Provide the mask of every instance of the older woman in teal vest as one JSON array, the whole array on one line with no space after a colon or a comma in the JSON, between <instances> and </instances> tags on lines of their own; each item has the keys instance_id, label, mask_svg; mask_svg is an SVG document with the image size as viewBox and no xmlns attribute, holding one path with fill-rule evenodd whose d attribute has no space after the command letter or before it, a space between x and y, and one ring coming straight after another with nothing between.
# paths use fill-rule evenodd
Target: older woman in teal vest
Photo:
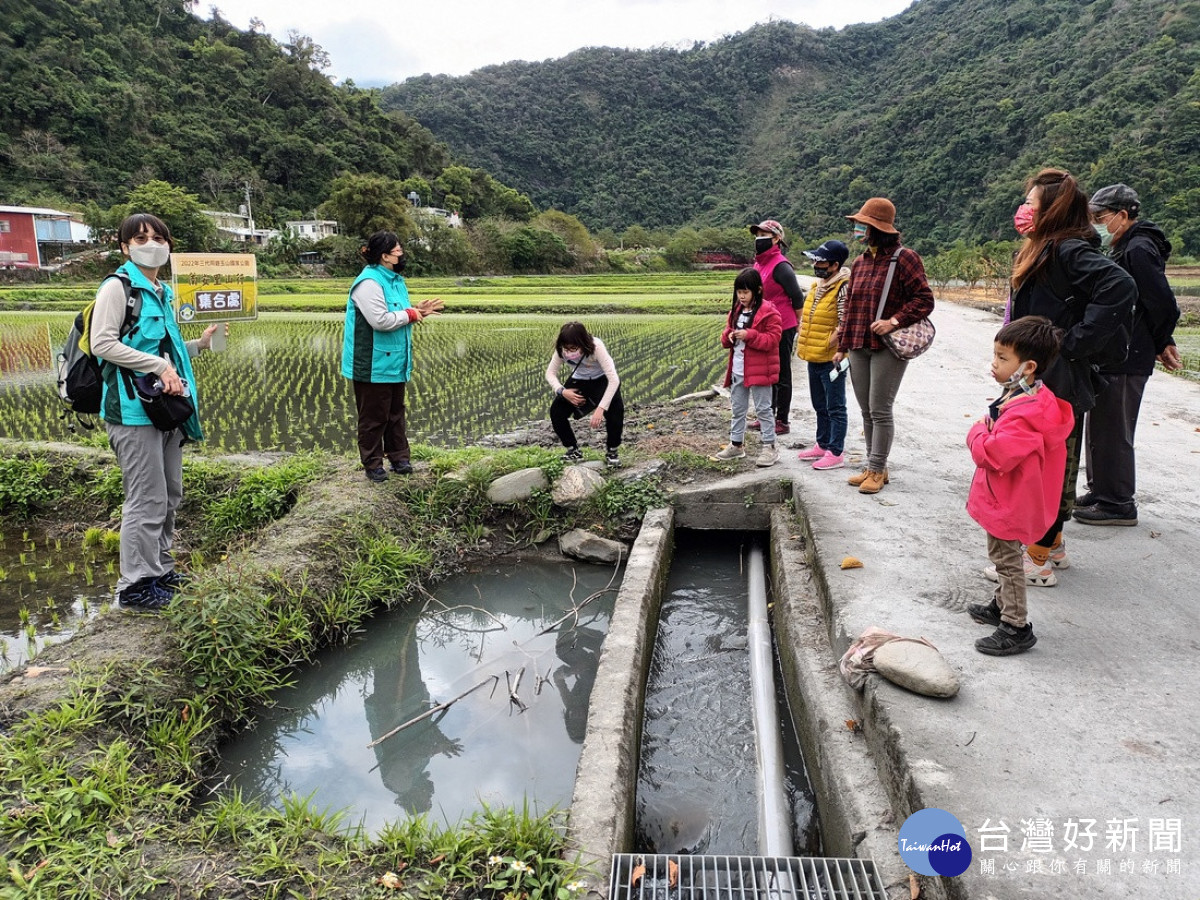
<instances>
[{"instance_id":1,"label":"older woman in teal vest","mask_svg":"<svg viewBox=\"0 0 1200 900\"><path fill-rule=\"evenodd\" d=\"M168 262L173 245L168 226L155 216L141 213L127 217L117 230L121 250L128 259L114 274L103 281L97 293L90 335L90 349L100 359L103 389L100 413L122 474L124 494L120 535L120 574L116 589L121 607L155 611L164 608L187 578L175 570L171 552L175 527L175 514L182 497L182 444L204 438L197 411L179 427L166 432L153 425L132 384L135 376L156 375L163 393L177 396L189 394L198 410L197 391L190 358L211 347L212 335L220 325L210 325L199 340L185 342L175 321L171 287L158 279L158 270ZM127 302L133 305L136 320L133 329L123 329Z\"/></svg>"},{"instance_id":2,"label":"older woman in teal vest","mask_svg":"<svg viewBox=\"0 0 1200 900\"><path fill-rule=\"evenodd\" d=\"M358 420L357 438L360 457L368 479L375 482L387 481L388 475L383 466L385 456L396 474L411 474L412 468L406 430L405 388L412 371L412 327L426 317L438 315L444 303L436 298L412 305L402 271L406 262L403 248L394 232L382 231L372 234L360 252L367 264L351 286L347 302L341 372L353 384Z\"/></svg>"}]
</instances>

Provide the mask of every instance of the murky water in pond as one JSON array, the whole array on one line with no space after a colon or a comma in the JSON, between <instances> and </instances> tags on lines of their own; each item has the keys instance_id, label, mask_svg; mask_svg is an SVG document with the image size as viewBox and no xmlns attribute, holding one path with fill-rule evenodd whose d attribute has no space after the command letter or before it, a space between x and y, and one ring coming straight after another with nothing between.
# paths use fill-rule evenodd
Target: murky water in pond
<instances>
[{"instance_id":1,"label":"murky water in pond","mask_svg":"<svg viewBox=\"0 0 1200 900\"><path fill-rule=\"evenodd\" d=\"M758 855L756 765L749 668L746 559L748 535L681 532L661 612L647 687L637 797L635 850L648 852ZM793 831L798 854L815 852L817 845L815 807L784 697L780 701L789 797L793 810Z\"/></svg>"},{"instance_id":2,"label":"murky water in pond","mask_svg":"<svg viewBox=\"0 0 1200 900\"><path fill-rule=\"evenodd\" d=\"M271 804L290 794L314 796L317 807L349 810L349 818L375 832L387 822L425 813L439 823L453 823L486 805L519 807L526 798L537 811L569 806L599 651L608 628L618 583L550 633L537 634L588 597L605 589L613 576L611 567L527 561L493 566L440 583L423 611L418 603L376 617L356 644L329 652L263 715L257 728L225 747L222 764L231 784ZM486 681L482 687L438 713L369 748L394 728Z\"/></svg>"},{"instance_id":3,"label":"murky water in pond","mask_svg":"<svg viewBox=\"0 0 1200 900\"><path fill-rule=\"evenodd\" d=\"M0 530L0 672L33 659L46 646L66 639L87 619L112 600L112 588L117 579L115 555L82 548L80 536L55 537L36 530L6 527Z\"/></svg>"}]
</instances>

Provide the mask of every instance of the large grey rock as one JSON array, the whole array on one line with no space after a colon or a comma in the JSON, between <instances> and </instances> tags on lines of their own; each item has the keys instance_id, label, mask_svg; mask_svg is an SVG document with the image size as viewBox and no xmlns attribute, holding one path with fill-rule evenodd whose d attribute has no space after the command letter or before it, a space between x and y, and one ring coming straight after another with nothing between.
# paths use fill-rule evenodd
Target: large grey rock
<instances>
[{"instance_id":1,"label":"large grey rock","mask_svg":"<svg viewBox=\"0 0 1200 900\"><path fill-rule=\"evenodd\" d=\"M880 675L901 686L923 695L943 698L956 696L960 686L958 676L937 650L931 646L910 640L893 640L880 646L874 653L874 665Z\"/></svg>"},{"instance_id":2,"label":"large grey rock","mask_svg":"<svg viewBox=\"0 0 1200 900\"><path fill-rule=\"evenodd\" d=\"M580 504L592 496L604 484L605 478L593 468L586 466L568 466L554 485L551 494L554 503L561 506L570 507Z\"/></svg>"},{"instance_id":3,"label":"large grey rock","mask_svg":"<svg viewBox=\"0 0 1200 900\"><path fill-rule=\"evenodd\" d=\"M602 537L581 529L575 529L560 536L559 541L560 551L566 556L589 562L608 564L616 563L620 558L627 556L625 545L620 542Z\"/></svg>"},{"instance_id":4,"label":"large grey rock","mask_svg":"<svg viewBox=\"0 0 1200 900\"><path fill-rule=\"evenodd\" d=\"M490 502L497 505L505 505L523 502L529 499L535 490L544 490L548 488L549 483L543 470L535 467L519 470L499 478L492 482L487 491L487 497Z\"/></svg>"}]
</instances>

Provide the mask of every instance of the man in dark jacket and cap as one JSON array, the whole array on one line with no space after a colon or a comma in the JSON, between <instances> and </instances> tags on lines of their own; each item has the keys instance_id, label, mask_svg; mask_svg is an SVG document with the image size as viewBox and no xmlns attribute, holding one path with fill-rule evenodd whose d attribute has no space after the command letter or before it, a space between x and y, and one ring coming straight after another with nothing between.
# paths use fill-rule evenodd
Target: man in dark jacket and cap
<instances>
[{"instance_id":1,"label":"man in dark jacket and cap","mask_svg":"<svg viewBox=\"0 0 1200 900\"><path fill-rule=\"evenodd\" d=\"M1073 518L1087 525L1137 525L1134 437L1143 392L1157 360L1170 370L1183 367L1172 335L1181 312L1165 275L1165 265L1172 249L1162 230L1153 223L1139 219L1140 202L1136 191L1120 182L1097 190L1090 200L1091 220L1114 261L1133 276L1139 292L1128 354L1124 361L1101 369L1108 382L1090 412L1086 431L1088 492L1077 501Z\"/></svg>"}]
</instances>

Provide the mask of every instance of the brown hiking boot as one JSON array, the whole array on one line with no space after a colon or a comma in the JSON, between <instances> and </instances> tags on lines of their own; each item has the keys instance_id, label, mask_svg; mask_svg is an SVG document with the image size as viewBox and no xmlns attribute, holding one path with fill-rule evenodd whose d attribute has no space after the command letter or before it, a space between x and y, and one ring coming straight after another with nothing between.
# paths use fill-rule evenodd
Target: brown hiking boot
<instances>
[{"instance_id":1,"label":"brown hiking boot","mask_svg":"<svg viewBox=\"0 0 1200 900\"><path fill-rule=\"evenodd\" d=\"M860 483L858 489L860 493L869 494L875 494L882 490L887 481L886 473L882 472L878 472L868 471L865 478Z\"/></svg>"},{"instance_id":2,"label":"brown hiking boot","mask_svg":"<svg viewBox=\"0 0 1200 900\"><path fill-rule=\"evenodd\" d=\"M852 486L861 486L870 473L870 470L864 470L854 475L852 475L847 479L847 483ZM889 483L888 474L886 470L882 473L883 477L883 484Z\"/></svg>"}]
</instances>

